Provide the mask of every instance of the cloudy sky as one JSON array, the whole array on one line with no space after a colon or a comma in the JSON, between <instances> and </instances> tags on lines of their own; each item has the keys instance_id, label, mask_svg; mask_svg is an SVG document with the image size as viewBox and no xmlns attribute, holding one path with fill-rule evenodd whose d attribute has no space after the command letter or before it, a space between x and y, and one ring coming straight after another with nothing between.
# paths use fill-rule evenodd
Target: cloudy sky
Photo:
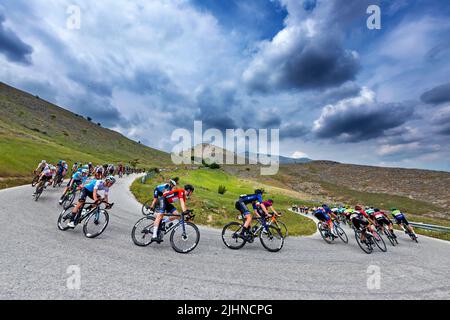
<instances>
[{"instance_id":1,"label":"cloudy sky","mask_svg":"<svg viewBox=\"0 0 450 320\"><path fill-rule=\"evenodd\" d=\"M280 128L281 155L333 160L351 163L450 170L450 2L435 0L329 0L107 0L99 1L77 0L3 0L0 4L0 80L51 101L153 147L170 151L174 143L169 139L173 130L180 127L193 128L193 120L201 120L207 128ZM381 6L382 30L367 29L367 8L371 3ZM69 28L72 16L71 5L80 7L80 29Z\"/></svg>"}]
</instances>

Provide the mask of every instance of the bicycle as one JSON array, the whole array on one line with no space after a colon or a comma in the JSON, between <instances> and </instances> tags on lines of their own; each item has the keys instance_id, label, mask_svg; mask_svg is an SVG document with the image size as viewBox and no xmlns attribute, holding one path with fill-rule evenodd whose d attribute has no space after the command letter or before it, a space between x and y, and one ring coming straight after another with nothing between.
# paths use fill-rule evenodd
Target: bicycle
<instances>
[{"instance_id":1,"label":"bicycle","mask_svg":"<svg viewBox=\"0 0 450 320\"><path fill-rule=\"evenodd\" d=\"M244 222L230 222L222 229L222 240L227 247L233 250L238 250L245 246L246 243L254 243L255 238L259 237L261 243L264 248L270 252L278 252L284 247L284 238L279 228L278 228L273 225L266 225L265 229L260 219L255 219L259 222L250 229L247 235L248 238L242 236L241 233L244 226ZM245 220L243 216L240 219Z\"/></svg>"},{"instance_id":2,"label":"bicycle","mask_svg":"<svg viewBox=\"0 0 450 320\"><path fill-rule=\"evenodd\" d=\"M370 254L374 251L374 246L377 246L382 252L386 252L387 248L385 243L380 234L376 231L368 232L367 227L362 230L354 228L356 240L359 246L365 253ZM364 242L361 240L361 236L364 231L364 233L366 238Z\"/></svg>"},{"instance_id":3,"label":"bicycle","mask_svg":"<svg viewBox=\"0 0 450 320\"><path fill-rule=\"evenodd\" d=\"M318 229L324 241L330 244L337 238L342 239L340 240L346 244L348 243L348 238L345 232L340 226L339 222L335 221L337 220L332 220L333 226L333 231L330 230L328 224L322 221L319 221L318 225Z\"/></svg>"},{"instance_id":4,"label":"bicycle","mask_svg":"<svg viewBox=\"0 0 450 320\"><path fill-rule=\"evenodd\" d=\"M266 223L269 225L273 225L280 230L281 234L285 240L288 236L288 230L286 224L277 218L280 216L282 216L282 214L283 213L279 212L279 216L273 215L271 215Z\"/></svg>"},{"instance_id":5,"label":"bicycle","mask_svg":"<svg viewBox=\"0 0 450 320\"><path fill-rule=\"evenodd\" d=\"M66 211L73 203L76 197L77 191L81 188L74 183L72 186L72 188L68 190L66 194L64 195L62 204L61 204Z\"/></svg>"},{"instance_id":6,"label":"bicycle","mask_svg":"<svg viewBox=\"0 0 450 320\"><path fill-rule=\"evenodd\" d=\"M413 232L410 232L407 225L405 223L401 223L400 225L401 227L405 233L406 234L411 238L411 240L416 242L417 243L418 243L418 239L417 235Z\"/></svg>"},{"instance_id":7,"label":"bicycle","mask_svg":"<svg viewBox=\"0 0 450 320\"><path fill-rule=\"evenodd\" d=\"M41 180L36 186L36 188L35 192L33 196L34 196L34 200L37 202L44 190L47 186L48 181Z\"/></svg>"},{"instance_id":8,"label":"bicycle","mask_svg":"<svg viewBox=\"0 0 450 320\"><path fill-rule=\"evenodd\" d=\"M84 221L83 227L83 231L84 235L88 238L95 238L102 234L105 230L109 222L109 214L106 210L107 208L110 209L114 206L114 203L111 204L104 201L99 201L101 202L84 203L76 215L75 220L75 225L77 225ZM70 222L72 216L72 209L75 207L72 204L69 208L62 211L58 219L58 228L62 231L66 231L72 229L66 225ZM101 204L106 204L105 210L100 208ZM84 206L88 206L86 210ZM94 231L90 231L92 227ZM99 229L95 231L97 227Z\"/></svg>"},{"instance_id":9,"label":"bicycle","mask_svg":"<svg viewBox=\"0 0 450 320\"><path fill-rule=\"evenodd\" d=\"M56 188L56 186L62 187L61 186L63 182L63 179L62 174L57 174L54 179L53 182L53 188Z\"/></svg>"},{"instance_id":10,"label":"bicycle","mask_svg":"<svg viewBox=\"0 0 450 320\"><path fill-rule=\"evenodd\" d=\"M378 233L379 233L383 232L386 236L391 244L395 247L398 243L397 239L394 235L392 231L387 228L383 226L378 225L376 226Z\"/></svg>"},{"instance_id":11,"label":"bicycle","mask_svg":"<svg viewBox=\"0 0 450 320\"><path fill-rule=\"evenodd\" d=\"M179 253L186 254L194 250L197 246L200 240L200 233L198 227L192 222L195 217L192 210L189 210L184 213L178 214L167 214L166 217L177 217L181 219L176 222L170 221L166 223L162 221L158 231L162 239L166 234L170 233L170 242L173 250ZM149 246L152 242L155 217L150 215L140 219L133 227L131 234L132 239L135 245L142 247Z\"/></svg>"}]
</instances>

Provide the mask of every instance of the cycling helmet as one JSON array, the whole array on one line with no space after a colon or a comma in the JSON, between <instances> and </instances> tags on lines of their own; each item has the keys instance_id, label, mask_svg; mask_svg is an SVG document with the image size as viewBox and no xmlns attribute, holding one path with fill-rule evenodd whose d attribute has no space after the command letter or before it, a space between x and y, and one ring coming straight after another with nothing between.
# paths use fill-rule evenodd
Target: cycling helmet
<instances>
[{"instance_id":1,"label":"cycling helmet","mask_svg":"<svg viewBox=\"0 0 450 320\"><path fill-rule=\"evenodd\" d=\"M357 206L359 205L355 206L355 210L359 210L358 211L362 210L361 206Z\"/></svg>"},{"instance_id":2,"label":"cycling helmet","mask_svg":"<svg viewBox=\"0 0 450 320\"><path fill-rule=\"evenodd\" d=\"M267 202L269 202L271 204L275 203L274 202L272 199L268 199Z\"/></svg>"},{"instance_id":3,"label":"cycling helmet","mask_svg":"<svg viewBox=\"0 0 450 320\"><path fill-rule=\"evenodd\" d=\"M42 160L41 163L42 164L46 164L47 163L46 160Z\"/></svg>"},{"instance_id":4,"label":"cycling helmet","mask_svg":"<svg viewBox=\"0 0 450 320\"><path fill-rule=\"evenodd\" d=\"M380 212L380 209L376 208L373 210L376 212Z\"/></svg>"},{"instance_id":5,"label":"cycling helmet","mask_svg":"<svg viewBox=\"0 0 450 320\"><path fill-rule=\"evenodd\" d=\"M328 207L327 204L322 204L323 209L324 208Z\"/></svg>"},{"instance_id":6,"label":"cycling helmet","mask_svg":"<svg viewBox=\"0 0 450 320\"><path fill-rule=\"evenodd\" d=\"M395 208L391 208L390 211L396 211L398 209L394 207Z\"/></svg>"},{"instance_id":7,"label":"cycling helmet","mask_svg":"<svg viewBox=\"0 0 450 320\"><path fill-rule=\"evenodd\" d=\"M194 186L190 185L186 185L184 188L185 191L192 191L192 193L195 189Z\"/></svg>"},{"instance_id":8,"label":"cycling helmet","mask_svg":"<svg viewBox=\"0 0 450 320\"><path fill-rule=\"evenodd\" d=\"M105 180L105 182L111 182L113 185L116 181L116 179L112 176L108 176Z\"/></svg>"},{"instance_id":9,"label":"cycling helmet","mask_svg":"<svg viewBox=\"0 0 450 320\"><path fill-rule=\"evenodd\" d=\"M255 194L263 194L264 192L262 190L258 189L256 191L255 189Z\"/></svg>"},{"instance_id":10,"label":"cycling helmet","mask_svg":"<svg viewBox=\"0 0 450 320\"><path fill-rule=\"evenodd\" d=\"M90 171L86 169L82 169L81 173L82 172L84 174L88 174L89 172Z\"/></svg>"},{"instance_id":11,"label":"cycling helmet","mask_svg":"<svg viewBox=\"0 0 450 320\"><path fill-rule=\"evenodd\" d=\"M56 167L52 165L53 166L50 166L51 171L52 170L56 170Z\"/></svg>"},{"instance_id":12,"label":"cycling helmet","mask_svg":"<svg viewBox=\"0 0 450 320\"><path fill-rule=\"evenodd\" d=\"M177 184L178 183L174 180L170 180L170 184L173 184L171 185L176 186Z\"/></svg>"}]
</instances>

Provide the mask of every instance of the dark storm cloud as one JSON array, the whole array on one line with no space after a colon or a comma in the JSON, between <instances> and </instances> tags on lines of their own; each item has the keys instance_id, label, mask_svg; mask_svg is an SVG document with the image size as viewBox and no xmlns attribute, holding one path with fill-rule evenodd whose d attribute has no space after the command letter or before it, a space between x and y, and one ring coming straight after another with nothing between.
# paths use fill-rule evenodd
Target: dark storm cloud
<instances>
[{"instance_id":1,"label":"dark storm cloud","mask_svg":"<svg viewBox=\"0 0 450 320\"><path fill-rule=\"evenodd\" d=\"M7 28L3 25L5 21L4 15L0 11L0 53L3 53L9 61L29 65L32 63L31 59L31 55L33 52L33 48L27 44L18 37L15 32Z\"/></svg>"},{"instance_id":2,"label":"dark storm cloud","mask_svg":"<svg viewBox=\"0 0 450 320\"><path fill-rule=\"evenodd\" d=\"M89 117L93 119L92 121L96 123L100 123L105 126L110 127L119 125L122 127L126 128L130 125L128 121L124 118L117 108L112 105L109 99L104 98L88 93L81 96L71 97L70 101L71 107L70 109L79 114L85 117Z\"/></svg>"},{"instance_id":3,"label":"dark storm cloud","mask_svg":"<svg viewBox=\"0 0 450 320\"><path fill-rule=\"evenodd\" d=\"M431 104L438 104L448 102L450 101L450 83L446 83L446 84L441 85L434 88L422 94L421 99L424 103Z\"/></svg>"},{"instance_id":4,"label":"dark storm cloud","mask_svg":"<svg viewBox=\"0 0 450 320\"><path fill-rule=\"evenodd\" d=\"M414 107L407 103L379 103L367 98L367 101L351 101L351 99L334 106L327 106L323 111L321 116L315 123L313 131L316 137L322 139L332 139L339 142L360 142L385 136L387 131L398 127L402 125L410 119L414 113Z\"/></svg>"},{"instance_id":5,"label":"dark storm cloud","mask_svg":"<svg viewBox=\"0 0 450 320\"><path fill-rule=\"evenodd\" d=\"M263 58L263 68L258 64L247 69L246 80L248 86L251 91L269 92L275 90L298 90L321 89L338 86L350 80L354 80L360 68L359 59L351 52L344 49L333 39L328 38L319 40L303 39L296 41L290 50L281 55L277 52L273 51Z\"/></svg>"},{"instance_id":6,"label":"dark storm cloud","mask_svg":"<svg viewBox=\"0 0 450 320\"><path fill-rule=\"evenodd\" d=\"M359 65L358 61L351 53L347 52L337 44L328 39L321 43L315 42L311 42L303 46L298 47L288 59L280 71L280 80L279 84L281 88L290 89L300 88L309 89L330 87L339 85L349 80L353 80L359 69Z\"/></svg>"},{"instance_id":7,"label":"dark storm cloud","mask_svg":"<svg viewBox=\"0 0 450 320\"><path fill-rule=\"evenodd\" d=\"M301 2L286 0L289 11L289 16L286 20L286 26L272 41L262 43L259 51L255 55L253 60L243 74L243 78L250 92L261 92L266 93L280 91L295 91L316 90L336 87L355 79L360 69L360 62L357 53L347 49L343 46L343 22L351 16L365 17L365 8L362 12L360 1L340 1L341 7L328 2L319 2L312 1Z\"/></svg>"},{"instance_id":8,"label":"dark storm cloud","mask_svg":"<svg viewBox=\"0 0 450 320\"><path fill-rule=\"evenodd\" d=\"M280 128L280 137L281 139L294 138L304 137L305 136L309 133L311 129L299 122L298 123L294 122L290 122L285 124Z\"/></svg>"},{"instance_id":9,"label":"dark storm cloud","mask_svg":"<svg viewBox=\"0 0 450 320\"><path fill-rule=\"evenodd\" d=\"M436 133L448 136L450 136L450 106L438 111L432 118L432 122L434 129Z\"/></svg>"},{"instance_id":10,"label":"dark storm cloud","mask_svg":"<svg viewBox=\"0 0 450 320\"><path fill-rule=\"evenodd\" d=\"M214 128L223 131L227 129L232 129L237 127L236 123L233 119L233 115L230 112L236 103L235 97L236 93L234 89L230 88L226 89L222 89L206 87L201 90L197 95L196 100L197 107L199 108L199 112L196 117L196 120L202 120L205 129Z\"/></svg>"}]
</instances>

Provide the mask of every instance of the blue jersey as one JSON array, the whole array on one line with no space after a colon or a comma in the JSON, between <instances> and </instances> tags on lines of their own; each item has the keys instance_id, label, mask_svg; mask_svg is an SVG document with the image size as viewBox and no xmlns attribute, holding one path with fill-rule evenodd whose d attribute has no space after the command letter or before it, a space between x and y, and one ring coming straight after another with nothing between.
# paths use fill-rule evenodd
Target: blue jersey
<instances>
[{"instance_id":1,"label":"blue jersey","mask_svg":"<svg viewBox=\"0 0 450 320\"><path fill-rule=\"evenodd\" d=\"M243 195L239 198L239 202L241 202L247 205L247 204L252 203L253 207L253 209L257 209L257 204L261 203L263 202L262 195L263 194L255 194L251 195Z\"/></svg>"},{"instance_id":2,"label":"blue jersey","mask_svg":"<svg viewBox=\"0 0 450 320\"><path fill-rule=\"evenodd\" d=\"M99 191L103 190L105 193L105 195L107 195L109 191L109 190L108 186L107 188L104 181L102 180L96 180L94 179L86 185L85 184L85 189L86 189L91 192L94 192L94 190L98 190Z\"/></svg>"},{"instance_id":3,"label":"blue jersey","mask_svg":"<svg viewBox=\"0 0 450 320\"><path fill-rule=\"evenodd\" d=\"M75 182L84 184L87 180L88 178L87 176L83 177L82 173L78 172L76 172L72 177L73 181L75 181Z\"/></svg>"},{"instance_id":4,"label":"blue jersey","mask_svg":"<svg viewBox=\"0 0 450 320\"><path fill-rule=\"evenodd\" d=\"M172 189L169 184L163 184L158 186L157 186L154 191L154 197L157 198L161 196L166 192L168 191L172 191Z\"/></svg>"}]
</instances>

